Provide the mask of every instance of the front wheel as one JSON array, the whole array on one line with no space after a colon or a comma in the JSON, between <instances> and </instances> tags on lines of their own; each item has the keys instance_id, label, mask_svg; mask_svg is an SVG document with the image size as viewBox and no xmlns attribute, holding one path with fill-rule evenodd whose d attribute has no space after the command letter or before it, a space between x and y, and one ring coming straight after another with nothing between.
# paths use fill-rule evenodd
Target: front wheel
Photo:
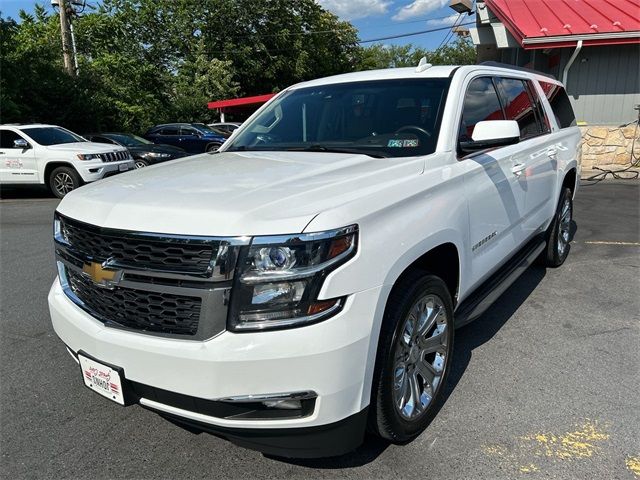
<instances>
[{"instance_id":1,"label":"front wheel","mask_svg":"<svg viewBox=\"0 0 640 480\"><path fill-rule=\"evenodd\" d=\"M206 148L206 152L215 152L219 149L221 145L219 144L208 144Z\"/></svg>"},{"instance_id":2,"label":"front wheel","mask_svg":"<svg viewBox=\"0 0 640 480\"><path fill-rule=\"evenodd\" d=\"M381 329L372 390L372 415L369 426L380 436L394 443L406 442L418 436L426 427L433 417L442 398L442 391L447 377L453 349L454 333L452 299L446 284L438 277L417 271L409 274L395 286L389 298Z\"/></svg>"},{"instance_id":3,"label":"front wheel","mask_svg":"<svg viewBox=\"0 0 640 480\"><path fill-rule=\"evenodd\" d=\"M139 159L135 159L135 168L138 169L143 168L149 165L149 164L146 160L138 158Z\"/></svg>"},{"instance_id":4,"label":"front wheel","mask_svg":"<svg viewBox=\"0 0 640 480\"><path fill-rule=\"evenodd\" d=\"M573 209L572 194L570 188L563 188L560 197L554 217L547 231L546 237L547 241L547 248L542 254L540 260L544 266L555 268L561 266L567 258L570 248L570 233Z\"/></svg>"},{"instance_id":5,"label":"front wheel","mask_svg":"<svg viewBox=\"0 0 640 480\"><path fill-rule=\"evenodd\" d=\"M62 198L71 191L81 186L81 180L76 170L71 167L62 166L54 169L49 175L48 184L51 191L57 198Z\"/></svg>"}]
</instances>

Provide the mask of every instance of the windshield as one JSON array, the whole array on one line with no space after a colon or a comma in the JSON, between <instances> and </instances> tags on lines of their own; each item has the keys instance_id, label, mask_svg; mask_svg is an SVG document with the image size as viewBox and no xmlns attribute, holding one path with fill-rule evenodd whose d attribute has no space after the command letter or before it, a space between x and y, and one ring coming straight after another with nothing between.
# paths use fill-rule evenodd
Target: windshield
<instances>
[{"instance_id":1,"label":"windshield","mask_svg":"<svg viewBox=\"0 0 640 480\"><path fill-rule=\"evenodd\" d=\"M122 145L128 147L133 147L152 144L153 143L145 139L135 135L127 135L114 134L107 136Z\"/></svg>"},{"instance_id":2,"label":"windshield","mask_svg":"<svg viewBox=\"0 0 640 480\"><path fill-rule=\"evenodd\" d=\"M441 113L444 105L449 79L402 79L347 83L295 89L285 93L271 104L242 130L225 151L320 151L361 153L375 157L406 157L434 153L438 135Z\"/></svg>"},{"instance_id":3,"label":"windshield","mask_svg":"<svg viewBox=\"0 0 640 480\"><path fill-rule=\"evenodd\" d=\"M48 146L60 144L82 142L86 142L85 139L65 129L58 127L33 127L31 128L25 128L21 130L30 137L37 143L44 146Z\"/></svg>"}]
</instances>

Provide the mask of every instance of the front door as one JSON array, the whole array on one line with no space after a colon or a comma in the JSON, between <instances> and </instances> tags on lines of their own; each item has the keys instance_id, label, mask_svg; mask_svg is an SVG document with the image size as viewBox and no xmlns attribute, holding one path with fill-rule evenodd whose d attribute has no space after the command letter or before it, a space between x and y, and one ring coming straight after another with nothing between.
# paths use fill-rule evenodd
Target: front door
<instances>
[{"instance_id":1,"label":"front door","mask_svg":"<svg viewBox=\"0 0 640 480\"><path fill-rule=\"evenodd\" d=\"M498 268L524 242L526 235L523 229L522 218L526 195L526 190L515 170L519 148L517 144L469 155L459 152L459 160L465 165L465 193L468 199L469 211L469 244L471 259L471 288L479 284ZM459 141L466 140L470 137L477 122L485 120L504 120L504 112L498 96L495 84L491 77L477 77L470 81L466 90L462 110L459 133Z\"/></svg>"},{"instance_id":2,"label":"front door","mask_svg":"<svg viewBox=\"0 0 640 480\"><path fill-rule=\"evenodd\" d=\"M3 183L38 183L39 178L34 150L30 144L27 148L20 148L15 146L15 140L27 140L22 136L13 130L5 129L0 129L0 181Z\"/></svg>"}]
</instances>

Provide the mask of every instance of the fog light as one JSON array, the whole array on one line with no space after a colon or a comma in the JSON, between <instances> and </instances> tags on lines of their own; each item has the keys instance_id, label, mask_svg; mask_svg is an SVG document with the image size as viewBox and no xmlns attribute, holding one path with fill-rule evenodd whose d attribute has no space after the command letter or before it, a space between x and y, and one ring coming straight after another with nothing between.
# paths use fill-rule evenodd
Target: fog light
<instances>
[{"instance_id":1,"label":"fog light","mask_svg":"<svg viewBox=\"0 0 640 480\"><path fill-rule=\"evenodd\" d=\"M302 404L300 400L270 400L268 401L263 401L262 404L268 408L278 409L285 410L302 410Z\"/></svg>"}]
</instances>

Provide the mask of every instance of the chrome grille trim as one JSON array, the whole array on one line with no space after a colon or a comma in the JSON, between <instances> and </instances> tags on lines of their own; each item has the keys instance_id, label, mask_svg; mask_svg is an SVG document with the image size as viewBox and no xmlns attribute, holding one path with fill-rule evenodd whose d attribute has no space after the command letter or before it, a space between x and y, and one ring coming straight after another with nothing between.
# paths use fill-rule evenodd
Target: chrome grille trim
<instances>
[{"instance_id":1,"label":"chrome grille trim","mask_svg":"<svg viewBox=\"0 0 640 480\"><path fill-rule=\"evenodd\" d=\"M215 253L206 271L198 272L184 272L167 269L144 268L135 264L125 264L78 250L65 238L62 227L66 217L56 212L54 223L54 235L57 265L61 285L68 298L98 321L109 327L122 329L132 332L157 336L199 341L211 338L225 331L230 290L240 247L249 244L250 237L214 237L171 235L110 229L84 224L97 234L104 233L120 236L125 242L143 239L174 244L194 242L199 245L209 245ZM103 268L116 269L122 272L121 279L115 288L150 294L155 293L198 298L201 303L200 314L197 325L197 331L189 333L161 332L153 325L148 328L137 328L119 323L117 318L106 318L91 308L89 301L85 302L72 288L68 279L67 268L82 276L83 266L91 262L101 263ZM102 293L98 288L94 293L98 295Z\"/></svg>"},{"instance_id":2,"label":"chrome grille trim","mask_svg":"<svg viewBox=\"0 0 640 480\"><path fill-rule=\"evenodd\" d=\"M125 150L126 151L117 151L105 153L98 154L100 158L103 162L111 162L127 160L130 158L129 152Z\"/></svg>"}]
</instances>

